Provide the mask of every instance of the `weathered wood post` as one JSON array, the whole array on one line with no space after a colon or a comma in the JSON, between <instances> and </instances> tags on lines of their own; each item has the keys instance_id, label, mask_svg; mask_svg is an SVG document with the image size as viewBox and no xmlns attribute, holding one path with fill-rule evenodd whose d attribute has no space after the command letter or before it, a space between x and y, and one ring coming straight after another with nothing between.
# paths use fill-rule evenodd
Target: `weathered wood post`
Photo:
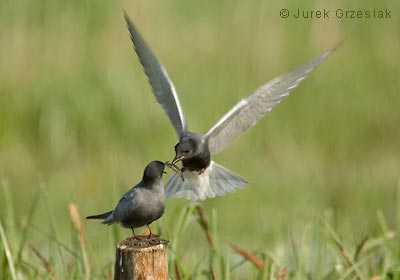
<instances>
[{"instance_id":1,"label":"weathered wood post","mask_svg":"<svg viewBox=\"0 0 400 280\"><path fill-rule=\"evenodd\" d=\"M151 280L169 280L168 272L167 249L168 245L168 241L156 235L152 235L149 239L147 236L136 236L128 238L120 242L117 246L114 279L116 280L127 279L144 280L142 279Z\"/></svg>"}]
</instances>

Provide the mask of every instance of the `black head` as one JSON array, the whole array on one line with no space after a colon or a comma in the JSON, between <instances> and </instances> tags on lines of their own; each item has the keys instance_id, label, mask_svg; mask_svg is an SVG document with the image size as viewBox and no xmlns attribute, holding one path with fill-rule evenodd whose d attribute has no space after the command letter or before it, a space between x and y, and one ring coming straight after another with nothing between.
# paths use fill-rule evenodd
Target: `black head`
<instances>
[{"instance_id":1,"label":"black head","mask_svg":"<svg viewBox=\"0 0 400 280\"><path fill-rule=\"evenodd\" d=\"M146 167L144 171L143 177L143 181L150 181L154 180L161 179L164 171L165 165L163 162L157 161L151 161Z\"/></svg>"},{"instance_id":2,"label":"black head","mask_svg":"<svg viewBox=\"0 0 400 280\"><path fill-rule=\"evenodd\" d=\"M198 139L194 137L188 136L184 137L182 137L179 143L175 145L175 150L176 154L173 163L175 163L181 160L185 159L189 159L196 156L198 154L199 146L200 143Z\"/></svg>"}]
</instances>

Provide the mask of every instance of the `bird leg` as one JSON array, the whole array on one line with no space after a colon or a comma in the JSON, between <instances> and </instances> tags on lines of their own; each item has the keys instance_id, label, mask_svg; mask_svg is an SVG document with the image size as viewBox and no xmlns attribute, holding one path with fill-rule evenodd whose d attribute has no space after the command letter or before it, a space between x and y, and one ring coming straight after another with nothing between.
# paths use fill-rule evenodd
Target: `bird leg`
<instances>
[{"instance_id":1,"label":"bird leg","mask_svg":"<svg viewBox=\"0 0 400 280\"><path fill-rule=\"evenodd\" d=\"M131 227L133 233L133 237L136 237L136 235L133 227Z\"/></svg>"},{"instance_id":2,"label":"bird leg","mask_svg":"<svg viewBox=\"0 0 400 280\"><path fill-rule=\"evenodd\" d=\"M199 175L203 174L205 172L206 168L201 168L199 172Z\"/></svg>"},{"instance_id":3,"label":"bird leg","mask_svg":"<svg viewBox=\"0 0 400 280\"><path fill-rule=\"evenodd\" d=\"M149 229L149 233L150 232L147 238L149 239L153 236L152 235L151 227L148 225L145 226Z\"/></svg>"}]
</instances>

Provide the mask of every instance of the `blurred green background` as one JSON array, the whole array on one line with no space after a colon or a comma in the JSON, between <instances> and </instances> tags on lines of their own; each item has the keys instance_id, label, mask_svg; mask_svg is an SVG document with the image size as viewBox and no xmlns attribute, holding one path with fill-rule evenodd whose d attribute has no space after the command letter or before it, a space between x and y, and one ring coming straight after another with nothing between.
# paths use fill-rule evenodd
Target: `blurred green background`
<instances>
[{"instance_id":1,"label":"blurred green background","mask_svg":"<svg viewBox=\"0 0 400 280\"><path fill-rule=\"evenodd\" d=\"M267 249L279 255L291 237L299 236L307 225L322 215L327 218L346 243L353 244L367 235L373 236L379 232L377 212L381 210L390 228L396 225L396 193L400 183L400 29L400 1L305 1L300 4L293 1L199 1L59 1L6 0L0 2L0 136L1 220L9 239L19 239L18 225L29 223L28 242L40 248L45 256L61 266L54 237L65 245L73 242L67 204L76 203L82 217L112 209L122 194L141 179L144 166L152 160L172 160L177 139L174 130L153 96L133 49L123 17L123 9L127 12L168 71L176 87L192 131L204 132L239 100L267 81L316 57L343 40L344 44L287 98L254 127L213 159L239 174L251 182L246 188L233 194L203 202L206 213L214 211L218 226L218 235L221 242L232 242L250 250ZM86 236L92 261L104 268L113 263L115 240L130 235L130 231L85 221ZM197 258L206 242L198 224L191 223L179 245L182 255L189 260ZM153 229L173 241L173 226L182 208L191 202L179 199L170 199L163 219L154 224ZM336 19L333 13L337 9L391 9L391 19ZM284 19L278 14L283 7L292 13L298 8L331 10L330 19Z\"/></svg>"}]
</instances>

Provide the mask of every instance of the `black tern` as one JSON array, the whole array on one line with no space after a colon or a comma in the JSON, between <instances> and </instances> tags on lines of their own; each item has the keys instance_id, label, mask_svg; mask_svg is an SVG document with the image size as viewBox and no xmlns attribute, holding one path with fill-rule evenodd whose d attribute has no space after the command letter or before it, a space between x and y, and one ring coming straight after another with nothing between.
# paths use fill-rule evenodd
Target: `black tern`
<instances>
[{"instance_id":1,"label":"black tern","mask_svg":"<svg viewBox=\"0 0 400 280\"><path fill-rule=\"evenodd\" d=\"M149 228L150 232L149 238L152 235L150 225L154 221L158 219L163 215L165 208L165 204L164 187L162 181L162 176L166 165L176 171L176 167L169 163L165 163L158 161L153 161L145 167L142 181L125 193L116 206L114 210L102 214L85 217L88 219L103 219L102 223L109 225L116 223L120 223L124 228L131 228L134 234L134 228L145 226Z\"/></svg>"},{"instance_id":2,"label":"black tern","mask_svg":"<svg viewBox=\"0 0 400 280\"><path fill-rule=\"evenodd\" d=\"M314 69L334 52L337 46L319 56L293 71L275 78L261 86L248 96L240 101L211 127L205 134L194 133L189 131L185 115L174 86L163 66L148 46L133 23L125 12L125 17L134 47L157 101L162 107L176 131L180 142L175 147L176 154L172 164L182 160L182 178L177 174L171 174L165 187L166 198L179 197L192 200L211 198L217 195L223 195L227 192L232 192L247 185L247 181L238 175L211 160L211 155L218 153L228 146L240 135L254 125L303 81Z\"/></svg>"}]
</instances>

